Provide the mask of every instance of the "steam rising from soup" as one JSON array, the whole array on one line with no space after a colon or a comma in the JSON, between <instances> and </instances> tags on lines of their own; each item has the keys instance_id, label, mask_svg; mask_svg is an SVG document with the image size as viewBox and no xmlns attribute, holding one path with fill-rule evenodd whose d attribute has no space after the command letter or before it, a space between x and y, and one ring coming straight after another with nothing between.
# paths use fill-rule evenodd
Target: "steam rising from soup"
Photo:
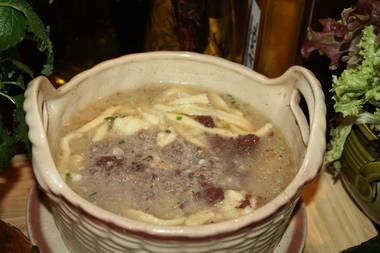
<instances>
[{"instance_id":1,"label":"steam rising from soup","mask_svg":"<svg viewBox=\"0 0 380 253\"><path fill-rule=\"evenodd\" d=\"M202 89L198 86L172 85L147 85L146 87L117 93L103 98L77 112L63 127L60 137L60 153L55 156L61 175L72 189L82 197L98 206L125 217L154 224L169 225L197 225L217 222L238 217L253 212L279 194L289 183L296 173L293 159L288 147L279 130L248 105L228 94L219 94L215 91Z\"/></svg>"}]
</instances>

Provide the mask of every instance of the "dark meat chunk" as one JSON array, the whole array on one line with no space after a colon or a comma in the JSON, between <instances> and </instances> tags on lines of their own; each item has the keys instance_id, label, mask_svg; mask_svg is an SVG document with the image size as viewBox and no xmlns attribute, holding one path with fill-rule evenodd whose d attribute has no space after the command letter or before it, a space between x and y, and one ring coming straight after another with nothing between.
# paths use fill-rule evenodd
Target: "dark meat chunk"
<instances>
[{"instance_id":1,"label":"dark meat chunk","mask_svg":"<svg viewBox=\"0 0 380 253\"><path fill-rule=\"evenodd\" d=\"M125 160L121 157L111 156L102 156L96 160L95 164L100 167L107 171L109 171L113 169L122 165L123 165L124 161Z\"/></svg>"},{"instance_id":2,"label":"dark meat chunk","mask_svg":"<svg viewBox=\"0 0 380 253\"><path fill-rule=\"evenodd\" d=\"M204 197L206 201L208 204L213 205L219 202L224 200L224 192L222 188L218 188L212 187L214 188L209 188L204 191Z\"/></svg>"},{"instance_id":3,"label":"dark meat chunk","mask_svg":"<svg viewBox=\"0 0 380 253\"><path fill-rule=\"evenodd\" d=\"M200 123L206 127L210 128L214 128L215 126L214 120L213 120L211 116L196 116L196 120Z\"/></svg>"},{"instance_id":4,"label":"dark meat chunk","mask_svg":"<svg viewBox=\"0 0 380 253\"><path fill-rule=\"evenodd\" d=\"M235 141L235 146L237 150L238 153L245 153L250 152L254 150L259 140L259 137L253 134L249 134L247 135L238 137Z\"/></svg>"},{"instance_id":5,"label":"dark meat chunk","mask_svg":"<svg viewBox=\"0 0 380 253\"><path fill-rule=\"evenodd\" d=\"M237 138L226 138L216 135L214 135L211 139L211 143L215 149L220 151L224 153L232 156L237 155L242 156L246 155L250 153L255 149L258 142L260 138L257 136L253 134L249 134L244 136L240 136Z\"/></svg>"},{"instance_id":6,"label":"dark meat chunk","mask_svg":"<svg viewBox=\"0 0 380 253\"><path fill-rule=\"evenodd\" d=\"M151 174L151 180L156 180L158 177L156 174Z\"/></svg>"},{"instance_id":7,"label":"dark meat chunk","mask_svg":"<svg viewBox=\"0 0 380 253\"><path fill-rule=\"evenodd\" d=\"M250 200L251 196L250 194L247 194L246 193L245 198L242 203L238 206L236 207L239 208L244 208L248 206L251 206L251 204Z\"/></svg>"},{"instance_id":8,"label":"dark meat chunk","mask_svg":"<svg viewBox=\"0 0 380 253\"><path fill-rule=\"evenodd\" d=\"M178 206L180 209L184 209L185 207L185 203L183 202L178 205Z\"/></svg>"}]
</instances>

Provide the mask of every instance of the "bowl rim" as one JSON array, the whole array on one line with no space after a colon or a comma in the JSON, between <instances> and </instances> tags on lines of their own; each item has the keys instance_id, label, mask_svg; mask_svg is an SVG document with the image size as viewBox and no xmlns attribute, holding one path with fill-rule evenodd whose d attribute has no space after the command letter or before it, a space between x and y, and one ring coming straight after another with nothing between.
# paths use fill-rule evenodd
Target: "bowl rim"
<instances>
[{"instance_id":1,"label":"bowl rim","mask_svg":"<svg viewBox=\"0 0 380 253\"><path fill-rule=\"evenodd\" d=\"M276 197L261 208L252 213L236 218L216 223L193 226L176 226L154 225L119 216L101 208L80 197L69 188L60 177L50 181L52 173L58 173L53 161L53 168L46 168L50 173L40 173L39 159L46 159L46 151L51 156L49 148L41 145L48 138L38 133L38 128L43 126L37 117L31 117L32 107L37 107L33 103L33 94L37 92L40 85L47 78L39 77L33 80L25 93L26 97L24 107L27 115L26 120L29 126L29 136L33 145L33 167L39 183L44 192L54 201L63 200L65 203L91 218L119 230L161 238L182 239L196 238L197 239L228 234L247 227L262 224L283 209L287 207L298 199L304 185L311 181L317 174L321 167L325 146L324 134L326 130L324 96L319 83L311 72L301 66L293 66L283 75L277 78L270 79L240 64L228 61L218 57L189 52L160 51L131 54L102 62L72 78L69 82L55 91L59 94L66 93L71 89L91 75L117 65L135 61L145 61L153 59L171 59L186 58L195 62L201 62L215 65L232 70L268 85L279 82L289 75L295 72L301 73L311 80L310 84L314 94L315 104L313 114L319 120L312 120L310 127L310 139L301 165L297 173L289 185Z\"/></svg>"}]
</instances>

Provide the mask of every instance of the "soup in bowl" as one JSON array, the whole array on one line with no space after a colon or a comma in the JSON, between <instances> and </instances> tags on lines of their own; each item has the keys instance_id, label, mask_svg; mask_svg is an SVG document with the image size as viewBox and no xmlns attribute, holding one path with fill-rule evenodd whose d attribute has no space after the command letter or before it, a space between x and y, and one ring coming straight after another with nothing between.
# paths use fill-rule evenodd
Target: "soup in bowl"
<instances>
[{"instance_id":1,"label":"soup in bowl","mask_svg":"<svg viewBox=\"0 0 380 253\"><path fill-rule=\"evenodd\" d=\"M125 56L102 63L80 74L58 89L53 88L46 78L39 77L32 81L26 93L25 109L30 139L33 145L33 166L35 175L42 191L48 196L56 225L67 248L73 252L268 252L275 248L285 230L304 185L315 177L321 165L325 144L325 113L324 98L318 82L310 72L301 67L293 67L278 79L269 79L241 65L215 57L185 52L154 52ZM298 104L302 95L306 99L308 120Z\"/></svg>"}]
</instances>

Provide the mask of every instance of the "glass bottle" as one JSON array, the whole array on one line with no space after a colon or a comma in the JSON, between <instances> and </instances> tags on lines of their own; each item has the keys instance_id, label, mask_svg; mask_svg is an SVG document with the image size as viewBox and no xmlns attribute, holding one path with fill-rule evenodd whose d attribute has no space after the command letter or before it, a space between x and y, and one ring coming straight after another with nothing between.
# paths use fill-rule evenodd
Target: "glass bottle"
<instances>
[{"instance_id":1,"label":"glass bottle","mask_svg":"<svg viewBox=\"0 0 380 253\"><path fill-rule=\"evenodd\" d=\"M299 49L304 35L304 31L307 27L315 0L257 0L262 13L259 36L259 41L257 47L254 69L259 72L269 77L276 77L280 75L292 65L300 63L300 54Z\"/></svg>"},{"instance_id":2,"label":"glass bottle","mask_svg":"<svg viewBox=\"0 0 380 253\"><path fill-rule=\"evenodd\" d=\"M182 50L203 53L218 56L238 62L241 62L245 44L250 0L153 0L150 18L146 31L144 51L167 50Z\"/></svg>"}]
</instances>

